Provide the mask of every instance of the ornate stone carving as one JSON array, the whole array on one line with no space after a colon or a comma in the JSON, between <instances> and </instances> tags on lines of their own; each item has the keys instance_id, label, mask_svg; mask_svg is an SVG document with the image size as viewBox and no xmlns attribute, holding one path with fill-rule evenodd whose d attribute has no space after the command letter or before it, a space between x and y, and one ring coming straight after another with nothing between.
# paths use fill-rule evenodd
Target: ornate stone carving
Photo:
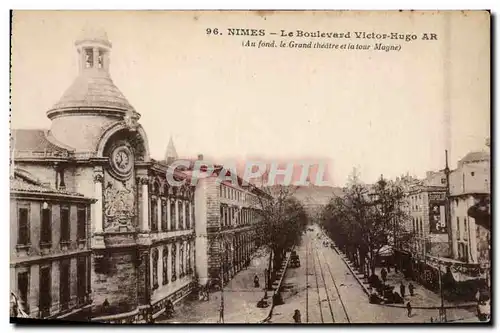
<instances>
[{"instance_id":1,"label":"ornate stone carving","mask_svg":"<svg viewBox=\"0 0 500 333\"><path fill-rule=\"evenodd\" d=\"M135 199L135 192L136 194L135 186L132 181L122 182L114 181L108 181L104 190L104 204L105 226L105 231L119 231L121 227L126 227L127 229L131 229L133 220L136 216Z\"/></svg>"},{"instance_id":2,"label":"ornate stone carving","mask_svg":"<svg viewBox=\"0 0 500 333\"><path fill-rule=\"evenodd\" d=\"M95 172L93 176L94 180L94 182L98 182L102 183L104 179L103 173L101 172Z\"/></svg>"},{"instance_id":3,"label":"ornate stone carving","mask_svg":"<svg viewBox=\"0 0 500 333\"><path fill-rule=\"evenodd\" d=\"M137 184L142 185L149 185L149 177L147 176L139 176L137 177L136 178Z\"/></svg>"}]
</instances>

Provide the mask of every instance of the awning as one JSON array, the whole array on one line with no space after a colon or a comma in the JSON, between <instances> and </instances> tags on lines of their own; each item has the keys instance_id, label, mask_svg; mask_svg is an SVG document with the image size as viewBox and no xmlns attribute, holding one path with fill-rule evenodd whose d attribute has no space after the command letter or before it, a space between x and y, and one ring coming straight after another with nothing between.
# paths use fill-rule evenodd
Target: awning
<instances>
[{"instance_id":1,"label":"awning","mask_svg":"<svg viewBox=\"0 0 500 333\"><path fill-rule=\"evenodd\" d=\"M393 256L394 254L394 252L391 246L387 245L386 245L382 247L379 252L378 255L382 257L389 256Z\"/></svg>"}]
</instances>

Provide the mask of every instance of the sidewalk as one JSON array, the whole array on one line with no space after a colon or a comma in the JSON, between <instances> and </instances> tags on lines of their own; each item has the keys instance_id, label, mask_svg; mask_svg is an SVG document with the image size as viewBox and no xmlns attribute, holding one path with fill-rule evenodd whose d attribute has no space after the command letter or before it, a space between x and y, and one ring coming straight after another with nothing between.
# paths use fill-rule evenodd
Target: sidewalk
<instances>
[{"instance_id":1,"label":"sidewalk","mask_svg":"<svg viewBox=\"0 0 500 333\"><path fill-rule=\"evenodd\" d=\"M402 281L405 286L405 304L395 304L392 306L405 307L407 302L410 301L413 308L436 308L441 306L441 296L421 285L417 282L410 279L406 279L401 272L395 272L393 267L387 275L386 285L395 286L394 291L400 294L400 285ZM458 302L451 302L444 300L444 306L449 308L456 307L466 307L473 306L477 305L473 302L462 303ZM414 296L410 296L409 287L408 288L410 281L414 287ZM381 280L382 267L378 267L374 270Z\"/></svg>"},{"instance_id":2,"label":"sidewalk","mask_svg":"<svg viewBox=\"0 0 500 333\"><path fill-rule=\"evenodd\" d=\"M252 259L249 267L239 272L223 289L224 303L224 323L259 323L268 316L271 306L267 308L257 308L257 303L264 295L264 270L268 267L269 253L262 248L257 250ZM158 323L217 323L220 315L221 295L221 291L210 294L210 301L186 300L175 306L175 316L169 320L161 316L155 321ZM255 289L253 279L256 274L259 276L261 287Z\"/></svg>"}]
</instances>

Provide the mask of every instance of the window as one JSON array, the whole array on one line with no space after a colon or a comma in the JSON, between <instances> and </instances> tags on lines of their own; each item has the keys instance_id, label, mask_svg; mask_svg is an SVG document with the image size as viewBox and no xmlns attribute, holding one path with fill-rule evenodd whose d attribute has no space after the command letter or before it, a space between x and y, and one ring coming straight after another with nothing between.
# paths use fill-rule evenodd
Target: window
<instances>
[{"instance_id":1,"label":"window","mask_svg":"<svg viewBox=\"0 0 500 333\"><path fill-rule=\"evenodd\" d=\"M78 256L77 267L77 275L78 287L77 291L78 303L80 304L84 303L86 294L87 294L87 257L81 256L79 258Z\"/></svg>"},{"instance_id":2,"label":"window","mask_svg":"<svg viewBox=\"0 0 500 333\"><path fill-rule=\"evenodd\" d=\"M223 227L224 223L224 208L221 204L220 208L221 224Z\"/></svg>"},{"instance_id":3,"label":"window","mask_svg":"<svg viewBox=\"0 0 500 333\"><path fill-rule=\"evenodd\" d=\"M151 221L151 231L156 232L158 231L158 227L157 204L157 200L156 198L152 198L151 201L150 211Z\"/></svg>"},{"instance_id":4,"label":"window","mask_svg":"<svg viewBox=\"0 0 500 333\"><path fill-rule=\"evenodd\" d=\"M29 208L27 205L26 207L22 207L18 208L18 245L28 245L30 242L29 216Z\"/></svg>"},{"instance_id":5,"label":"window","mask_svg":"<svg viewBox=\"0 0 500 333\"><path fill-rule=\"evenodd\" d=\"M27 313L29 313L28 295L29 289L29 274L28 270L23 272L19 272L17 276L18 295L21 302L22 309Z\"/></svg>"},{"instance_id":6,"label":"window","mask_svg":"<svg viewBox=\"0 0 500 333\"><path fill-rule=\"evenodd\" d=\"M154 249L152 255L152 265L153 285L153 289L157 289L158 287L158 263L159 265L158 258L159 260L158 255L159 257L158 249Z\"/></svg>"},{"instance_id":7,"label":"window","mask_svg":"<svg viewBox=\"0 0 500 333\"><path fill-rule=\"evenodd\" d=\"M164 247L162 253L162 269L163 267L162 273L162 277L163 285L169 284L168 283L168 248L166 247Z\"/></svg>"},{"instance_id":8,"label":"window","mask_svg":"<svg viewBox=\"0 0 500 333\"><path fill-rule=\"evenodd\" d=\"M68 309L69 305L70 297L70 264L69 260L64 260L60 262L60 299L61 309L64 310Z\"/></svg>"},{"instance_id":9,"label":"window","mask_svg":"<svg viewBox=\"0 0 500 333\"><path fill-rule=\"evenodd\" d=\"M184 208L183 201L180 201L179 204L179 228L182 229L184 228Z\"/></svg>"},{"instance_id":10,"label":"window","mask_svg":"<svg viewBox=\"0 0 500 333\"><path fill-rule=\"evenodd\" d=\"M172 244L171 257L171 274L172 272L171 280L172 282L176 281L176 251L176 243Z\"/></svg>"},{"instance_id":11,"label":"window","mask_svg":"<svg viewBox=\"0 0 500 333\"><path fill-rule=\"evenodd\" d=\"M40 317L44 318L50 315L50 309L52 301L51 296L51 266L40 267L39 292L39 305Z\"/></svg>"},{"instance_id":12,"label":"window","mask_svg":"<svg viewBox=\"0 0 500 333\"><path fill-rule=\"evenodd\" d=\"M464 229L465 237L467 237L468 227L467 218L464 217Z\"/></svg>"},{"instance_id":13,"label":"window","mask_svg":"<svg viewBox=\"0 0 500 333\"><path fill-rule=\"evenodd\" d=\"M186 201L185 206L185 214L186 224L186 228L189 229L191 228L190 224L190 220L189 207L190 203Z\"/></svg>"},{"instance_id":14,"label":"window","mask_svg":"<svg viewBox=\"0 0 500 333\"><path fill-rule=\"evenodd\" d=\"M441 178L441 184L446 184L446 178Z\"/></svg>"},{"instance_id":15,"label":"window","mask_svg":"<svg viewBox=\"0 0 500 333\"><path fill-rule=\"evenodd\" d=\"M458 239L462 238L460 236L460 221L459 217L456 218L457 222L457 239Z\"/></svg>"},{"instance_id":16,"label":"window","mask_svg":"<svg viewBox=\"0 0 500 333\"><path fill-rule=\"evenodd\" d=\"M60 220L61 226L60 224L61 232L61 242L69 242L70 240L70 210L68 206L61 206L60 211Z\"/></svg>"},{"instance_id":17,"label":"window","mask_svg":"<svg viewBox=\"0 0 500 333\"><path fill-rule=\"evenodd\" d=\"M87 238L86 232L87 216L87 211L86 207L82 206L77 208L77 239L79 240L83 240Z\"/></svg>"},{"instance_id":18,"label":"window","mask_svg":"<svg viewBox=\"0 0 500 333\"><path fill-rule=\"evenodd\" d=\"M93 50L90 48L86 49L85 50L85 67L88 68L92 68L93 66Z\"/></svg>"},{"instance_id":19,"label":"window","mask_svg":"<svg viewBox=\"0 0 500 333\"><path fill-rule=\"evenodd\" d=\"M167 201L163 200L161 202L161 222L162 230L165 231L167 230L167 222L168 218L167 211Z\"/></svg>"},{"instance_id":20,"label":"window","mask_svg":"<svg viewBox=\"0 0 500 333\"><path fill-rule=\"evenodd\" d=\"M51 210L49 206L47 206L42 208L42 213L41 211L42 216L41 225L41 236L40 240L41 244L50 244L52 240L52 227L51 229L52 219Z\"/></svg>"},{"instance_id":21,"label":"window","mask_svg":"<svg viewBox=\"0 0 500 333\"><path fill-rule=\"evenodd\" d=\"M170 202L170 206L171 224L171 230L176 230L176 223L175 204L175 200L171 200Z\"/></svg>"},{"instance_id":22,"label":"window","mask_svg":"<svg viewBox=\"0 0 500 333\"><path fill-rule=\"evenodd\" d=\"M471 172L471 173L472 178L475 174L474 172Z\"/></svg>"}]
</instances>

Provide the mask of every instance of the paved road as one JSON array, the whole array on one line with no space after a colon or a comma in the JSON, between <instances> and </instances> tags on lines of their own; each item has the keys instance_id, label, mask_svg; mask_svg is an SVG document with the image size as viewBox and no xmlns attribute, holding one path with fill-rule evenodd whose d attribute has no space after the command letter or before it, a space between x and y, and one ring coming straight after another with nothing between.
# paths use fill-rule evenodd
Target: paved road
<instances>
[{"instance_id":1,"label":"paved road","mask_svg":"<svg viewBox=\"0 0 500 333\"><path fill-rule=\"evenodd\" d=\"M430 322L430 317L438 318L438 310L424 310L418 309L414 310L412 316L408 317L406 309L370 304L366 295L356 279L335 250L323 244L325 240L318 229L305 233L297 252L301 260L301 267L288 269L284 282L285 290L282 294L286 304L275 307L271 323L293 323L292 317L295 309L300 310L302 323L417 323ZM447 310L448 320L477 322L477 318L473 313L463 309Z\"/></svg>"}]
</instances>

